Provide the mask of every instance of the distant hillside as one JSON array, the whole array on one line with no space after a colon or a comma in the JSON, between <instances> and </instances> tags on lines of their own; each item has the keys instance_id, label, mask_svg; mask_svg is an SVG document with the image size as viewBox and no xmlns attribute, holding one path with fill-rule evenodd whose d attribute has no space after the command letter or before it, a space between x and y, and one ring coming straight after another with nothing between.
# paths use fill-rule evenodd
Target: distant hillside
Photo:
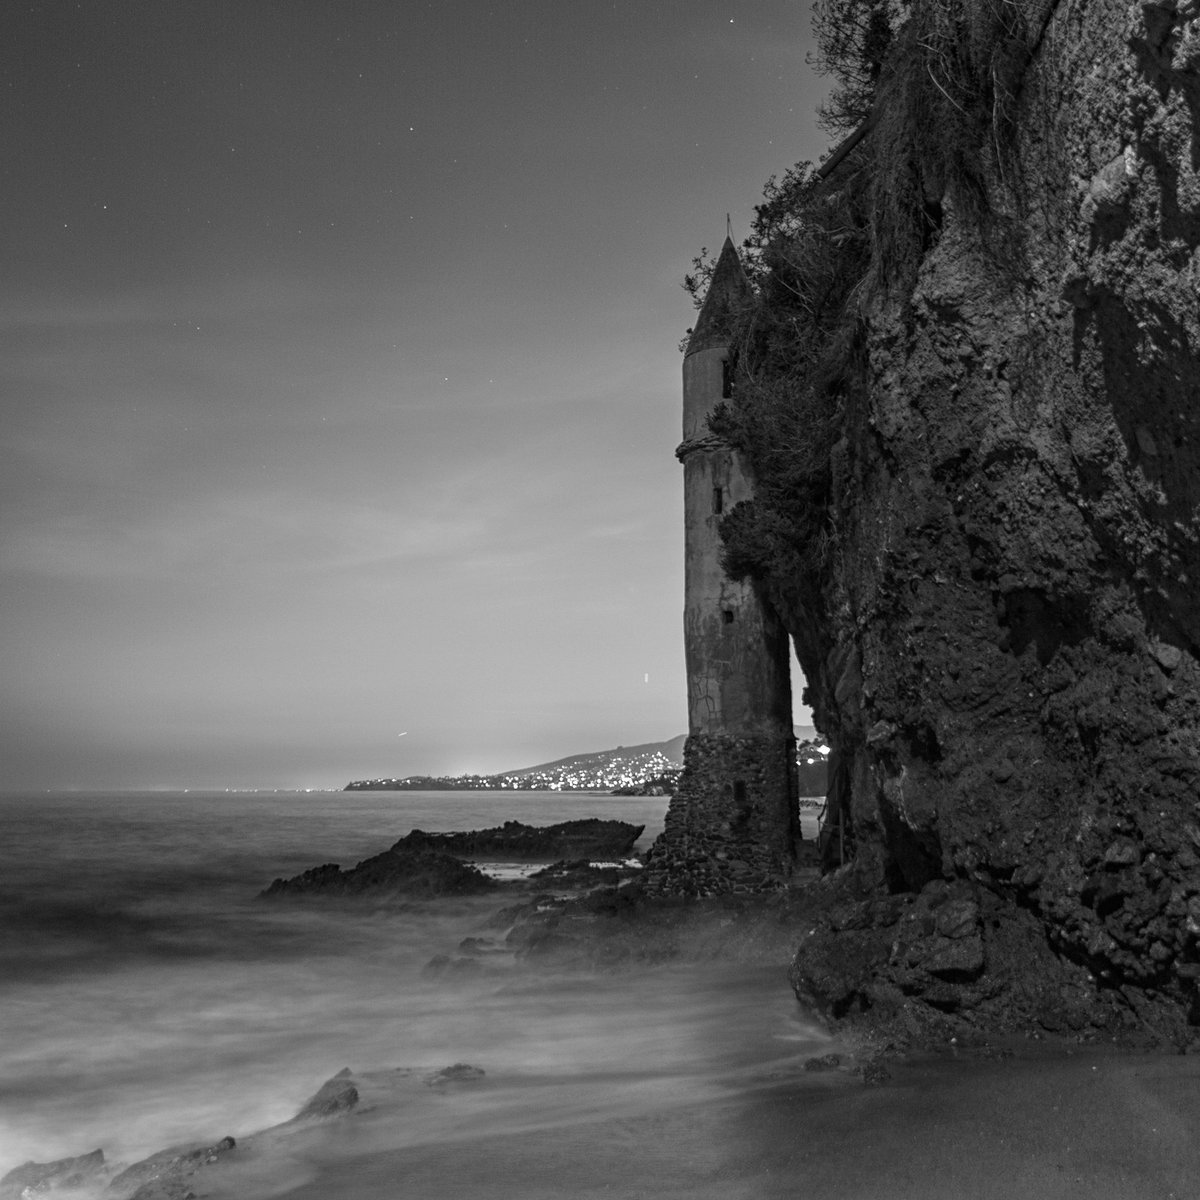
<instances>
[{"instance_id":1,"label":"distant hillside","mask_svg":"<svg viewBox=\"0 0 1200 1200\"><path fill-rule=\"evenodd\" d=\"M647 743L576 755L492 775L422 776L353 781L344 790L397 790L496 789L609 790L635 788L654 780L673 779L682 767L685 734L663 742ZM801 791L808 795L823 790L824 763L815 764L801 781ZM795 726L797 741L812 740L817 736L812 726ZM821 775L820 788L814 772ZM805 775L804 763L800 772Z\"/></svg>"},{"instance_id":2,"label":"distant hillside","mask_svg":"<svg viewBox=\"0 0 1200 1200\"><path fill-rule=\"evenodd\" d=\"M685 737L681 735L664 742L649 743L571 756L550 762L491 775L425 776L355 781L347 785L346 790L542 789L563 790L611 790L638 786L665 775L676 776L682 765L682 749Z\"/></svg>"},{"instance_id":3,"label":"distant hillside","mask_svg":"<svg viewBox=\"0 0 1200 1200\"><path fill-rule=\"evenodd\" d=\"M525 776L534 774L572 772L582 770L603 769L611 765L652 760L656 763L663 759L668 765L681 766L683 762L683 747L687 736L682 734L667 741L654 743L646 743L628 747L619 746L614 749L576 755L501 774L505 776Z\"/></svg>"},{"instance_id":4,"label":"distant hillside","mask_svg":"<svg viewBox=\"0 0 1200 1200\"><path fill-rule=\"evenodd\" d=\"M502 773L502 777L568 773L592 770L604 770L646 760L656 765L662 760L676 767L683 765L683 749L687 735L681 734L665 742L649 743L632 746L619 746L614 749L571 756L545 763ZM816 740L818 736L814 726L793 726L797 742Z\"/></svg>"}]
</instances>

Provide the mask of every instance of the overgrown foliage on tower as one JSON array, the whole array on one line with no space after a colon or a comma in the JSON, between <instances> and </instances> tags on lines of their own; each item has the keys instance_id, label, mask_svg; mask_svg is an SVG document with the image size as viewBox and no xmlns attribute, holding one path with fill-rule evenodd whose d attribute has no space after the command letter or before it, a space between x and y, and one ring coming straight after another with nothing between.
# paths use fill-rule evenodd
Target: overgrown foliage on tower
<instances>
[{"instance_id":1,"label":"overgrown foliage on tower","mask_svg":"<svg viewBox=\"0 0 1200 1200\"><path fill-rule=\"evenodd\" d=\"M1013 258L1013 216L1020 208L1013 144L1014 107L1031 37L1018 0L941 0L910 7L890 0L823 0L815 7L816 65L835 81L822 115L826 129L866 134L830 173L804 162L767 183L742 254L758 295L739 315L734 332L737 363L736 396L713 416L713 429L743 452L760 484L753 500L738 506L723 521L728 571L760 580L789 619L805 672L813 678L825 649L811 632L826 603L821 583L838 548L833 469L840 443L862 417L857 401L867 367L864 319L873 298L910 291L924 255L937 240L947 203L980 229L986 240ZM713 263L703 252L683 284L698 302L706 288Z\"/></svg>"}]
</instances>

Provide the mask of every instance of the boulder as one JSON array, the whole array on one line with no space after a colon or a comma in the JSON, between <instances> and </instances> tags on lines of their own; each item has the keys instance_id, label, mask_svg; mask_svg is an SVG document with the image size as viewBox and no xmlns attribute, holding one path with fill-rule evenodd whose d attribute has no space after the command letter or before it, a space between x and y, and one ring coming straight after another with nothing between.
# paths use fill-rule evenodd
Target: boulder
<instances>
[{"instance_id":1,"label":"boulder","mask_svg":"<svg viewBox=\"0 0 1200 1200\"><path fill-rule=\"evenodd\" d=\"M821 1072L839 1069L841 1062L841 1057L834 1052L823 1056L806 1059L803 1064L803 1070L807 1072Z\"/></svg>"},{"instance_id":2,"label":"boulder","mask_svg":"<svg viewBox=\"0 0 1200 1200\"><path fill-rule=\"evenodd\" d=\"M422 975L427 978L450 978L454 979L475 978L485 973L487 969L478 957L460 955L452 956L445 954L437 954L422 967Z\"/></svg>"},{"instance_id":3,"label":"boulder","mask_svg":"<svg viewBox=\"0 0 1200 1200\"><path fill-rule=\"evenodd\" d=\"M474 1082L485 1077L486 1072L482 1069L466 1063L457 1063L426 1076L425 1083L429 1086L435 1086L459 1083Z\"/></svg>"}]
</instances>

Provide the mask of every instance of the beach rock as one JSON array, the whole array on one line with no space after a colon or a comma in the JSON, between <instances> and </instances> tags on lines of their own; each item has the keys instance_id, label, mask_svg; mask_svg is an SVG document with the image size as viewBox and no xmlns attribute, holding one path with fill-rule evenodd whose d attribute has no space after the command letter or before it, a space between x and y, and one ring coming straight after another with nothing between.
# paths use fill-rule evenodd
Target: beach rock
<instances>
[{"instance_id":1,"label":"beach rock","mask_svg":"<svg viewBox=\"0 0 1200 1200\"><path fill-rule=\"evenodd\" d=\"M422 968L422 975L427 978L454 979L476 978L486 973L487 968L480 958L467 955L456 955L439 954L432 957Z\"/></svg>"},{"instance_id":2,"label":"beach rock","mask_svg":"<svg viewBox=\"0 0 1200 1200\"><path fill-rule=\"evenodd\" d=\"M86 1154L45 1163L28 1162L6 1173L0 1180L0 1200L19 1200L52 1194L61 1190L76 1189L95 1184L104 1172L105 1162L103 1151L98 1149Z\"/></svg>"},{"instance_id":3,"label":"beach rock","mask_svg":"<svg viewBox=\"0 0 1200 1200\"><path fill-rule=\"evenodd\" d=\"M504 943L493 939L471 936L460 941L456 954L437 954L422 967L422 974L428 978L467 979L509 970L512 966L513 956L511 949Z\"/></svg>"},{"instance_id":4,"label":"beach rock","mask_svg":"<svg viewBox=\"0 0 1200 1200\"><path fill-rule=\"evenodd\" d=\"M889 1081L892 1077L890 1070L881 1059L875 1059L864 1063L861 1072L864 1084L871 1086L879 1086Z\"/></svg>"},{"instance_id":5,"label":"beach rock","mask_svg":"<svg viewBox=\"0 0 1200 1200\"><path fill-rule=\"evenodd\" d=\"M839 1069L842 1060L838 1054L832 1053L823 1056L808 1058L803 1064L803 1070L807 1072L821 1072Z\"/></svg>"},{"instance_id":6,"label":"beach rock","mask_svg":"<svg viewBox=\"0 0 1200 1200\"><path fill-rule=\"evenodd\" d=\"M426 1077L424 1081L428 1086L437 1086L456 1083L467 1083L476 1081L485 1077L486 1073L483 1069L464 1063L457 1063L440 1070Z\"/></svg>"},{"instance_id":7,"label":"beach rock","mask_svg":"<svg viewBox=\"0 0 1200 1200\"><path fill-rule=\"evenodd\" d=\"M794 990L805 1003L835 1020L881 1008L895 1008L914 996L942 1011L954 1011L982 999L983 991L957 990L947 984L969 984L978 980L987 966L980 906L961 884L930 883L919 895L848 901L836 896L836 885L829 886L834 899L823 912L817 911L794 959L791 975Z\"/></svg>"},{"instance_id":8,"label":"beach rock","mask_svg":"<svg viewBox=\"0 0 1200 1200\"><path fill-rule=\"evenodd\" d=\"M225 1137L215 1144L191 1148L175 1147L157 1153L125 1169L112 1179L104 1195L115 1200L185 1200L194 1194L191 1185L192 1178L203 1168L210 1165L235 1148L235 1138Z\"/></svg>"},{"instance_id":9,"label":"beach rock","mask_svg":"<svg viewBox=\"0 0 1200 1200\"><path fill-rule=\"evenodd\" d=\"M506 950L500 943L492 939L475 936L469 936L462 939L458 946L459 952L464 955L483 956L505 954Z\"/></svg>"},{"instance_id":10,"label":"beach rock","mask_svg":"<svg viewBox=\"0 0 1200 1200\"><path fill-rule=\"evenodd\" d=\"M422 898L483 893L499 885L472 865L450 854L427 848L398 845L345 871L336 864L327 864L313 868L290 879L276 879L260 896L267 898L316 895L346 897L360 896Z\"/></svg>"},{"instance_id":11,"label":"beach rock","mask_svg":"<svg viewBox=\"0 0 1200 1200\"><path fill-rule=\"evenodd\" d=\"M507 821L501 826L475 831L453 832L426 832L416 828L395 844L393 851L432 850L467 858L502 858L539 860L622 859L628 856L645 827L617 820L584 818L542 827L529 825L516 821Z\"/></svg>"},{"instance_id":12,"label":"beach rock","mask_svg":"<svg viewBox=\"0 0 1200 1200\"><path fill-rule=\"evenodd\" d=\"M352 1079L352 1074L349 1068L345 1068L336 1075L325 1082L297 1113L294 1120L322 1120L340 1116L352 1110L359 1103L359 1092Z\"/></svg>"},{"instance_id":13,"label":"beach rock","mask_svg":"<svg viewBox=\"0 0 1200 1200\"><path fill-rule=\"evenodd\" d=\"M575 889L615 885L623 874L633 874L630 870L623 871L616 865L595 865L587 859L561 860L531 874L529 880L539 886Z\"/></svg>"}]
</instances>

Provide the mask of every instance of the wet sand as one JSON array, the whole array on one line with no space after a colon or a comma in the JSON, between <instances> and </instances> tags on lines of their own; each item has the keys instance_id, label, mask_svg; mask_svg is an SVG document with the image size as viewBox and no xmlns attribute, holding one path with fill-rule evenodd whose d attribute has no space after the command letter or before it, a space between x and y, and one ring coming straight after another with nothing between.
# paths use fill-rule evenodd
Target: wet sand
<instances>
[{"instance_id":1,"label":"wet sand","mask_svg":"<svg viewBox=\"0 0 1200 1200\"><path fill-rule=\"evenodd\" d=\"M490 1076L476 1084L431 1090L417 1073L383 1073L363 1080L363 1109L359 1113L288 1138L251 1139L205 1176L200 1193L225 1200L284 1195L291 1200L389 1200L397 1196L473 1200L540 1200L568 1196L719 1200L807 1197L834 1200L1084 1200L1190 1200L1200 1193L1200 1058L1085 1049L1069 1052L1032 1043L1001 1061L943 1058L890 1064L891 1080L870 1087L849 1071L806 1072L798 1056L712 1074L656 1078L650 1073L571 1080Z\"/></svg>"},{"instance_id":2,"label":"wet sand","mask_svg":"<svg viewBox=\"0 0 1200 1200\"><path fill-rule=\"evenodd\" d=\"M746 1194L762 1197L804 1196L890 1200L1011 1200L1021 1197L1043 1200L1134 1200L1197 1197L1200 1188L1200 1059L1161 1054L1129 1055L1092 1051L1064 1055L1050 1050L999 1062L945 1061L892 1065L893 1079L879 1088L838 1088L816 1099L799 1087L786 1087L750 1106L767 1167ZM799 1126L804 1132L789 1148L783 1145Z\"/></svg>"}]
</instances>

